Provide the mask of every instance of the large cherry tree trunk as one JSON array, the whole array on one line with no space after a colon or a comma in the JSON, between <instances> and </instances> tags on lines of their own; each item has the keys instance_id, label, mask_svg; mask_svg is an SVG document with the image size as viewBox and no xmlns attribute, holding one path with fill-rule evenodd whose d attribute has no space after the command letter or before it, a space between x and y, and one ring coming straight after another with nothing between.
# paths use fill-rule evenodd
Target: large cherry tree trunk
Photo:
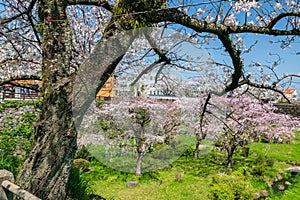
<instances>
[{"instance_id":1,"label":"large cherry tree trunk","mask_svg":"<svg viewBox=\"0 0 300 200\"><path fill-rule=\"evenodd\" d=\"M17 178L17 183L23 188L37 196L45 200L58 200L67 198L67 184L69 172L72 164L74 155L77 149L77 134L76 127L80 126L81 121L85 112L94 99L97 90L101 88L122 58L134 39L137 32L133 31L125 31L131 29L130 21L124 23L122 18L112 18L106 29L100 42L88 58L75 73L71 73L72 37L70 25L67 19L65 11L67 1L63 0L45 0L39 2L45 19L43 33L43 61L42 66L43 88L43 106L34 132L35 134L33 147Z\"/></svg>"},{"instance_id":2,"label":"large cherry tree trunk","mask_svg":"<svg viewBox=\"0 0 300 200\"><path fill-rule=\"evenodd\" d=\"M72 116L72 92L73 88L70 70L71 52L71 30L66 15L65 10L66 6L63 0L47 0L39 2L43 12L45 23L44 23L42 48L43 52L42 74L43 80L43 103L38 122L35 128L35 134L33 148L28 158L25 162L17 178L17 181L19 185L42 199L66 199L66 186L68 175L76 149L76 140L77 136L75 127Z\"/></svg>"}]
</instances>

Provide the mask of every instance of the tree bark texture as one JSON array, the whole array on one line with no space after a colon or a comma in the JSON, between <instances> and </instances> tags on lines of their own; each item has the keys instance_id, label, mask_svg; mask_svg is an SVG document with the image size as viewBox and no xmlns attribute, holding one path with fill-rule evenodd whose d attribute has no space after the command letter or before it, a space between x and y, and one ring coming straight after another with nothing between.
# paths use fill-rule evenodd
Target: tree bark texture
<instances>
[{"instance_id":1,"label":"tree bark texture","mask_svg":"<svg viewBox=\"0 0 300 200\"><path fill-rule=\"evenodd\" d=\"M226 146L225 144L225 148L227 152L227 166L228 168L232 168L233 164L233 155L236 148L236 147L235 145L231 146L227 144Z\"/></svg>"},{"instance_id":2,"label":"tree bark texture","mask_svg":"<svg viewBox=\"0 0 300 200\"><path fill-rule=\"evenodd\" d=\"M146 153L140 152L138 152L137 162L136 173L135 171L135 176L141 176L142 172L142 166L143 158L145 154Z\"/></svg>"},{"instance_id":3,"label":"tree bark texture","mask_svg":"<svg viewBox=\"0 0 300 200\"><path fill-rule=\"evenodd\" d=\"M65 11L66 6L63 0L48 0L39 2L44 15L43 44L43 59L42 68L43 86L42 90L43 94L43 103L42 110L39 116L39 120L35 128L35 134L33 148L28 158L25 162L16 180L20 186L42 199L66 199L66 184L68 179L68 175L76 149L76 142L77 134L73 120L72 113L72 92L73 88L72 81L70 74L71 48L71 39L72 39L70 26L67 19Z\"/></svg>"}]
</instances>

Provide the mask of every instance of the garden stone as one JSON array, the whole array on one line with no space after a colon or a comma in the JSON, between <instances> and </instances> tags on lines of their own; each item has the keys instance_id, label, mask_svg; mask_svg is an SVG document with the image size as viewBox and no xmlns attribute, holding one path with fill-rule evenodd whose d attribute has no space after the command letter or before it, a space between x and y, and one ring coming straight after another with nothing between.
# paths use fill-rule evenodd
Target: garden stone
<instances>
[{"instance_id":1,"label":"garden stone","mask_svg":"<svg viewBox=\"0 0 300 200\"><path fill-rule=\"evenodd\" d=\"M13 174L9 171L5 170L0 170L0 199L2 200L6 200L7 198L5 197L7 197L4 193L4 192L2 188L2 182L6 180L10 181L10 182L14 183L14 178Z\"/></svg>"},{"instance_id":2,"label":"garden stone","mask_svg":"<svg viewBox=\"0 0 300 200\"><path fill-rule=\"evenodd\" d=\"M286 180L285 185L287 185L288 186L292 184L293 183L291 183L287 181Z\"/></svg>"},{"instance_id":3,"label":"garden stone","mask_svg":"<svg viewBox=\"0 0 300 200\"><path fill-rule=\"evenodd\" d=\"M135 187L138 183L138 181L128 181L127 183L126 181L126 186L129 187Z\"/></svg>"},{"instance_id":4,"label":"garden stone","mask_svg":"<svg viewBox=\"0 0 300 200\"><path fill-rule=\"evenodd\" d=\"M269 196L267 195L269 195L267 190L261 190L260 193L260 197L265 198Z\"/></svg>"},{"instance_id":5,"label":"garden stone","mask_svg":"<svg viewBox=\"0 0 300 200\"><path fill-rule=\"evenodd\" d=\"M283 191L285 189L284 185L278 185L278 189L281 191Z\"/></svg>"},{"instance_id":6,"label":"garden stone","mask_svg":"<svg viewBox=\"0 0 300 200\"><path fill-rule=\"evenodd\" d=\"M278 181L281 181L283 178L279 173L277 176Z\"/></svg>"},{"instance_id":7,"label":"garden stone","mask_svg":"<svg viewBox=\"0 0 300 200\"><path fill-rule=\"evenodd\" d=\"M300 166L292 166L294 167L289 167L287 170L293 171L300 172Z\"/></svg>"},{"instance_id":8,"label":"garden stone","mask_svg":"<svg viewBox=\"0 0 300 200\"><path fill-rule=\"evenodd\" d=\"M255 192L254 195L255 199L260 199L260 192Z\"/></svg>"},{"instance_id":9,"label":"garden stone","mask_svg":"<svg viewBox=\"0 0 300 200\"><path fill-rule=\"evenodd\" d=\"M294 167L289 167L287 170L291 171L291 175L294 176L295 176L300 173L300 166L292 166Z\"/></svg>"}]
</instances>

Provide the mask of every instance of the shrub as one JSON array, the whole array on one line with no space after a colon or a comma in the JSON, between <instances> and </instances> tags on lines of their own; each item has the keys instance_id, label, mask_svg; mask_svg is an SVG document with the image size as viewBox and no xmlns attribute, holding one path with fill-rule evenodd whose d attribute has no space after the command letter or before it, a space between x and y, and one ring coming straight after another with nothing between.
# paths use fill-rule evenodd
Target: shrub
<instances>
[{"instance_id":1,"label":"shrub","mask_svg":"<svg viewBox=\"0 0 300 200\"><path fill-rule=\"evenodd\" d=\"M229 175L225 174L221 174L215 175L212 178L212 186L209 191L209 195L211 199L219 200L246 199L254 199L254 189L252 185L251 184L250 180L247 180L247 177L249 177L249 175L248 171L244 168L239 168L238 170Z\"/></svg>"},{"instance_id":2,"label":"shrub","mask_svg":"<svg viewBox=\"0 0 300 200\"><path fill-rule=\"evenodd\" d=\"M75 156L75 159L77 159L81 158L86 160L91 161L92 157L87 147L86 146L82 146L82 148L78 151L77 152Z\"/></svg>"},{"instance_id":3,"label":"shrub","mask_svg":"<svg viewBox=\"0 0 300 200\"><path fill-rule=\"evenodd\" d=\"M267 169L267 167L273 167L275 161L274 160L274 159L260 155L254 160L253 165L251 170L253 175L257 175L260 176L264 175L264 174Z\"/></svg>"}]
</instances>

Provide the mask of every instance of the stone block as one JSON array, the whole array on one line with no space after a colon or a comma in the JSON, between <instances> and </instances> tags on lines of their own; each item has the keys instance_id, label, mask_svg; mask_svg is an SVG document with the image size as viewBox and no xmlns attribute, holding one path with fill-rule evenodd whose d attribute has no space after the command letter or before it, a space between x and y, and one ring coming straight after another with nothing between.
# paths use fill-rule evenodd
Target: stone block
<instances>
[{"instance_id":1,"label":"stone block","mask_svg":"<svg viewBox=\"0 0 300 200\"><path fill-rule=\"evenodd\" d=\"M4 191L2 187L2 182L6 180L10 181L10 182L14 183L14 176L10 171L6 170L0 170L0 199L3 200L8 200L12 199L12 196L14 195L11 194L7 196Z\"/></svg>"}]
</instances>

